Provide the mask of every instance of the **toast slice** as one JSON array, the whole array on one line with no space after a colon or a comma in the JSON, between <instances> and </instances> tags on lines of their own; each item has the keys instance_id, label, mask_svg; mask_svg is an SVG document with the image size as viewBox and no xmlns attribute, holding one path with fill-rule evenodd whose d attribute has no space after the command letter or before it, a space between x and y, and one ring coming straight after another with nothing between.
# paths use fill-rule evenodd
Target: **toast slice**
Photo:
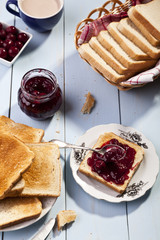
<instances>
[{"instance_id":1,"label":"toast slice","mask_svg":"<svg viewBox=\"0 0 160 240\"><path fill-rule=\"evenodd\" d=\"M77 216L75 211L71 210L62 210L64 211L60 211L57 215L57 220L58 230L60 231L65 224L75 221L76 217Z\"/></svg>"},{"instance_id":2,"label":"toast slice","mask_svg":"<svg viewBox=\"0 0 160 240\"><path fill-rule=\"evenodd\" d=\"M6 197L12 197L16 196L21 193L25 186L25 182L23 178L21 178L21 180L16 183L13 187L5 196Z\"/></svg>"},{"instance_id":3,"label":"toast slice","mask_svg":"<svg viewBox=\"0 0 160 240\"><path fill-rule=\"evenodd\" d=\"M42 205L39 199L37 198L7 198L0 201L0 229L14 225L30 219L37 218L40 214L42 210Z\"/></svg>"},{"instance_id":4,"label":"toast slice","mask_svg":"<svg viewBox=\"0 0 160 240\"><path fill-rule=\"evenodd\" d=\"M135 6L134 9L134 15L137 20L142 23L140 24L142 25L150 32L152 36L159 40L160 40L160 16L159 12L160 8L160 1L158 0L154 0L144 4L140 4Z\"/></svg>"},{"instance_id":5,"label":"toast slice","mask_svg":"<svg viewBox=\"0 0 160 240\"><path fill-rule=\"evenodd\" d=\"M60 195L61 189L61 173L60 158L60 154L59 147L56 145L52 143L41 143L37 144L26 144L30 149L30 150L34 152L35 157L33 162L30 168L24 173L22 177L25 181L25 186L21 193L20 192L19 196L28 196L42 196L57 197Z\"/></svg>"},{"instance_id":6,"label":"toast slice","mask_svg":"<svg viewBox=\"0 0 160 240\"><path fill-rule=\"evenodd\" d=\"M128 18L124 18L123 20L122 18L117 27L119 31L127 37L131 41L145 52L152 58L157 59L160 57L160 47L156 47L152 46L152 44L144 37L140 31L132 21Z\"/></svg>"},{"instance_id":7,"label":"toast slice","mask_svg":"<svg viewBox=\"0 0 160 240\"><path fill-rule=\"evenodd\" d=\"M30 166L34 157L34 153L23 143L19 140L13 136L6 134L1 133L0 136L0 199L3 199L7 193L11 190L15 183L16 183L20 180L22 173L24 173Z\"/></svg>"},{"instance_id":8,"label":"toast slice","mask_svg":"<svg viewBox=\"0 0 160 240\"><path fill-rule=\"evenodd\" d=\"M128 15L130 19L137 27L146 38L153 46L160 46L160 39L155 38L146 27L142 24L141 23L141 22L136 16L135 12L135 8L133 7L131 7L128 12Z\"/></svg>"},{"instance_id":9,"label":"toast slice","mask_svg":"<svg viewBox=\"0 0 160 240\"><path fill-rule=\"evenodd\" d=\"M89 44L96 53L97 51L97 53L108 65L108 62L110 66L119 74L128 74L128 69L119 62L108 50L103 47L97 39L96 37L92 37L90 41L89 40Z\"/></svg>"},{"instance_id":10,"label":"toast slice","mask_svg":"<svg viewBox=\"0 0 160 240\"><path fill-rule=\"evenodd\" d=\"M0 132L5 133L11 134L19 139L23 142L27 142L34 143L40 142L42 139L44 134L44 130L40 129L37 129L23 124L17 123L16 123L12 120L5 116L0 116Z\"/></svg>"},{"instance_id":11,"label":"toast slice","mask_svg":"<svg viewBox=\"0 0 160 240\"><path fill-rule=\"evenodd\" d=\"M120 22L113 22L109 24L108 29L108 30L111 35L117 42L122 48L132 59L137 60L142 60L151 59L149 55L148 55L144 52L131 41L119 31L117 27L119 23Z\"/></svg>"},{"instance_id":12,"label":"toast slice","mask_svg":"<svg viewBox=\"0 0 160 240\"><path fill-rule=\"evenodd\" d=\"M95 145L94 144L94 148L99 148L105 143L111 140L111 139L115 139L119 141L119 143L126 144L130 147L134 149L136 151L133 163L127 174L126 180L121 184L113 182L112 180L108 181L106 180L96 172L92 171L90 166L88 165L87 160L92 156L92 152L90 152L86 155L84 159L81 163L79 167L79 171L84 174L98 181L107 186L120 193L123 193L125 190L135 172L142 161L143 160L144 150L139 146L134 143L128 141L123 139L115 134L111 132L107 132L109 133L105 133L99 137ZM121 177L123 178L123 174Z\"/></svg>"},{"instance_id":13,"label":"toast slice","mask_svg":"<svg viewBox=\"0 0 160 240\"><path fill-rule=\"evenodd\" d=\"M84 43L86 44L82 44L78 49L78 51L82 58L86 60L93 68L93 69L97 71L104 76L104 78L108 79L112 82L117 83L124 81L127 79L127 76L118 74L115 70L110 67L97 53L90 47L89 43Z\"/></svg>"}]
</instances>

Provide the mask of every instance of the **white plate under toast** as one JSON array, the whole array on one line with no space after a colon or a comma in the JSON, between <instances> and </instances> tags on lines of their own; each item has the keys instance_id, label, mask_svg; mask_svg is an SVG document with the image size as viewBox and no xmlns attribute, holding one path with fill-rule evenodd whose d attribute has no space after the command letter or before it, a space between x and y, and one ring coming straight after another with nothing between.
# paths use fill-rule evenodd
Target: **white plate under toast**
<instances>
[{"instance_id":1,"label":"white plate under toast","mask_svg":"<svg viewBox=\"0 0 160 240\"><path fill-rule=\"evenodd\" d=\"M80 137L76 143L78 145L82 145L92 147L96 142L99 136L100 135L106 132L112 132L118 135L123 138L133 142L144 148L145 153L144 158L141 164L131 180L125 192L121 195L116 192L103 184L91 178L86 176L78 171L79 165L87 152L83 150L72 150L70 158L70 164L73 174L75 181L82 187L85 192L98 199L102 199L110 202L114 202L131 201L136 199L144 195L153 185L156 179L157 175L159 171L159 159L157 155L154 147L152 143L140 132L131 127L127 127L117 124L109 124L107 125L100 125L92 128L88 130L85 134Z\"/></svg>"}]
</instances>

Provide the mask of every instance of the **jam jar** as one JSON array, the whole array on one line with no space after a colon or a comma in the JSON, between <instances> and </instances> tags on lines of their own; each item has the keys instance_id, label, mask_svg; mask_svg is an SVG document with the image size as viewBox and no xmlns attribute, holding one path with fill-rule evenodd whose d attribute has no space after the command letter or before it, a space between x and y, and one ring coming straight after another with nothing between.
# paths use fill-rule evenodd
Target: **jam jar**
<instances>
[{"instance_id":1,"label":"jam jar","mask_svg":"<svg viewBox=\"0 0 160 240\"><path fill-rule=\"evenodd\" d=\"M53 116L55 112L59 109L62 103L62 93L55 76L53 73L45 69L43 69L37 68L39 69L35 69L31 70L24 75L21 82L21 85L18 91L18 103L22 111L29 116L34 119L41 120L46 119Z\"/></svg>"}]
</instances>

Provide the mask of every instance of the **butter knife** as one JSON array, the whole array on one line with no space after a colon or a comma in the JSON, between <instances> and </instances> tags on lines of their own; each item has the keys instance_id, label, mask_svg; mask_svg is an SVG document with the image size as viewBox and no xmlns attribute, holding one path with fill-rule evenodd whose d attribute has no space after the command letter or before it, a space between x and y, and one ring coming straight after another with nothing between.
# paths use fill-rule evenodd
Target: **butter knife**
<instances>
[{"instance_id":1,"label":"butter knife","mask_svg":"<svg viewBox=\"0 0 160 240\"><path fill-rule=\"evenodd\" d=\"M43 240L48 236L52 229L55 223L55 219L51 218L44 226L42 226L38 232L31 240Z\"/></svg>"}]
</instances>

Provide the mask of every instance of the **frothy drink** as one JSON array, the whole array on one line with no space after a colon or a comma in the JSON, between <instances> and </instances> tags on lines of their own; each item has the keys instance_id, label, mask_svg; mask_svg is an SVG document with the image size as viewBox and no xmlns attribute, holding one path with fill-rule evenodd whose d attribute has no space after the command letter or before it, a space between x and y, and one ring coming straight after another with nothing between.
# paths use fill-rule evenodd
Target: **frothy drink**
<instances>
[{"instance_id":1,"label":"frothy drink","mask_svg":"<svg viewBox=\"0 0 160 240\"><path fill-rule=\"evenodd\" d=\"M60 8L61 8L61 4L60 0L21 0L19 6L20 4L21 9L27 14L34 17L40 18L44 18L49 17L57 13Z\"/></svg>"}]
</instances>

